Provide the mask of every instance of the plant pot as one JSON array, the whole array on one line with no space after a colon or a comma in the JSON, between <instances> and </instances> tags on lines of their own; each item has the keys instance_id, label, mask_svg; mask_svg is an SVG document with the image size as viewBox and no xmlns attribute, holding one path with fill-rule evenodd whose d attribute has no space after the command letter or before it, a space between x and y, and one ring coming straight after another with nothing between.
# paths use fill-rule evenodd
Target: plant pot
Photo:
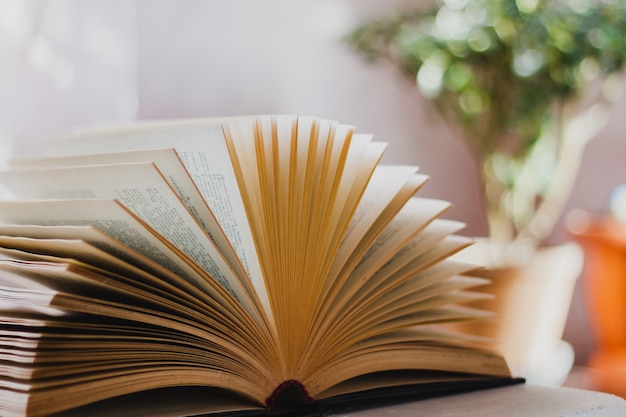
<instances>
[{"instance_id":1,"label":"plant pot","mask_svg":"<svg viewBox=\"0 0 626 417\"><path fill-rule=\"evenodd\" d=\"M474 272L470 275L487 278L492 282L478 289L495 296L491 299L483 300L468 305L495 312L498 316L493 320L482 321L463 324L458 328L466 332L483 337L495 338L500 341L500 348L515 375L524 377L529 382L550 385L559 385L564 381L572 367L574 359L573 348L562 337L576 282L580 275L583 263L583 253L578 245L571 243L540 249L523 264L507 266L493 266L489 255L492 247L488 240L478 240L474 246L459 256L460 260L475 262L486 267Z\"/></svg>"},{"instance_id":2,"label":"plant pot","mask_svg":"<svg viewBox=\"0 0 626 417\"><path fill-rule=\"evenodd\" d=\"M585 253L585 265L583 273L583 280L585 299L594 340L594 348L590 355L587 364L593 389L612 393L626 398L626 224L610 216L598 216L576 210L568 216L570 232L575 240L580 243Z\"/></svg>"}]
</instances>

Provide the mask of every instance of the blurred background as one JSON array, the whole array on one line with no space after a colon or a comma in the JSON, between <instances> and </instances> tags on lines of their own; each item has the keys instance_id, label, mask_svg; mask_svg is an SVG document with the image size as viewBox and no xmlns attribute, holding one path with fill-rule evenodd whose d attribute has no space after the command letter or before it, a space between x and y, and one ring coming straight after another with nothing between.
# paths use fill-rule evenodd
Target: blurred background
<instances>
[{"instance_id":1,"label":"blurred background","mask_svg":"<svg viewBox=\"0 0 626 417\"><path fill-rule=\"evenodd\" d=\"M128 122L141 119L220 116L268 113L291 113L324 117L355 125L359 131L391 144L383 159L385 163L413 164L432 177L421 195L450 200L455 206L448 216L468 223L463 233L473 237L487 234L478 168L462 141L428 107L414 84L387 65L367 63L342 40L349 32L366 19L391 12L402 7L435 4L426 0L267 0L263 1L137 0L1 0L0 11L0 167L11 157L38 156L41 141L79 126ZM622 94L609 112L607 124L588 145L563 217L546 243L561 243L572 238L564 225L565 215L575 208L599 215L608 211L611 193L626 180L626 98ZM584 365L594 344L581 285L575 291L564 334L576 351L576 364Z\"/></svg>"}]
</instances>

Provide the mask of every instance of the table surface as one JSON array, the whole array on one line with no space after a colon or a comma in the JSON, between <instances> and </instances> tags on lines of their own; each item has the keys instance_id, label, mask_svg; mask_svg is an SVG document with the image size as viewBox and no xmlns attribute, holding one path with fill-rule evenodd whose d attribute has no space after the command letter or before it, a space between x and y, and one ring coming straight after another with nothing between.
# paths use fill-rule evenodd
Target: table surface
<instances>
[{"instance_id":1,"label":"table surface","mask_svg":"<svg viewBox=\"0 0 626 417\"><path fill-rule=\"evenodd\" d=\"M410 402L396 403L377 407L357 408L358 404L350 408L342 408L341 411L322 413L326 417L484 417L626 417L626 400L611 394L596 392L574 388L554 387L544 387L527 383L460 394L448 395L430 399L422 399ZM177 396L175 401L164 406L155 406L153 402L132 401L119 403L115 412L108 406L91 409L87 412L79 410L74 410L61 414L66 417L79 417L90 416L109 417L113 415L117 417L131 417L144 416L173 417L188 416L191 410L196 409L191 415L205 415L206 405L213 403L214 397Z\"/></svg>"},{"instance_id":2,"label":"table surface","mask_svg":"<svg viewBox=\"0 0 626 417\"><path fill-rule=\"evenodd\" d=\"M528 384L517 385L411 402L331 415L335 417L413 417L417 416L474 417L499 417L503 416L512 417L614 417L626 416L626 400L610 394L573 388L557 387L546 387Z\"/></svg>"}]
</instances>

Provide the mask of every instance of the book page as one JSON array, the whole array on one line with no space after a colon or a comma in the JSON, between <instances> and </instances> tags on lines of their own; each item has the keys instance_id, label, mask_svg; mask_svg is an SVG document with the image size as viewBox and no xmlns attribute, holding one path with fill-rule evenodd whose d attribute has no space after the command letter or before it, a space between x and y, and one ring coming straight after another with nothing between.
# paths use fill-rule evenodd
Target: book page
<instances>
[{"instance_id":1,"label":"book page","mask_svg":"<svg viewBox=\"0 0 626 417\"><path fill-rule=\"evenodd\" d=\"M150 149L134 151L69 156L65 157L45 158L26 160L11 160L11 165L14 170L73 167L95 165L127 164L131 163L148 162L153 163L160 173L195 219L209 235L213 242L250 294L255 293L248 276L230 242L204 200L174 149Z\"/></svg>"},{"instance_id":2,"label":"book page","mask_svg":"<svg viewBox=\"0 0 626 417\"><path fill-rule=\"evenodd\" d=\"M431 311L435 315L439 314L434 307L442 306L460 301L451 297L441 300L441 305L433 306L420 299L419 291L425 289L431 284L450 277L460 271L465 271L471 269L473 265L462 263L441 263L443 259L467 246L467 239L448 236L432 248L425 251L415 257L409 262L400 267L392 264L402 258L395 258L386 265L387 269L382 269L355 292L346 305L342 307L342 311L335 314L331 327L337 338L329 337L326 342L333 344L335 350L344 344L352 344L354 340L356 325L360 320L368 321L372 318L367 309L369 305L379 308L384 301L387 293L393 293L394 289L404 284L413 290L413 296L406 308L405 314L398 314L394 313L396 305L387 303L387 309L380 309L382 314L390 315L387 320L380 320L377 324L364 326L369 331L374 332L375 327L380 334L386 330L431 322L430 315L424 311ZM412 313L415 317L408 317L408 312ZM458 320L459 315L453 315ZM326 333L332 332L328 328Z\"/></svg>"},{"instance_id":3,"label":"book page","mask_svg":"<svg viewBox=\"0 0 626 417\"><path fill-rule=\"evenodd\" d=\"M367 182L380 158L384 145L371 143L370 137L364 136L352 141L353 127L324 120L304 120L303 126L295 125L295 116L267 117L227 124L225 128L226 137L256 240L262 264L267 278L273 307L283 322L278 324L288 366L293 368L302 357L306 335L312 324L315 306L334 255ZM296 184L303 184L302 192L290 192ZM307 216L296 213L297 207L303 207Z\"/></svg>"},{"instance_id":4,"label":"book page","mask_svg":"<svg viewBox=\"0 0 626 417\"><path fill-rule=\"evenodd\" d=\"M316 329L312 333L321 339L320 326L324 326L325 320L329 315L328 311L333 304L337 305L337 297L356 267L367 251L382 234L393 218L397 216L399 211L415 193L427 180L428 176L416 174L417 167L411 166L378 166L375 170L365 190L334 260L326 281L317 311Z\"/></svg>"},{"instance_id":5,"label":"book page","mask_svg":"<svg viewBox=\"0 0 626 417\"><path fill-rule=\"evenodd\" d=\"M224 308L206 305L204 309L199 309L194 305L183 302L166 291L160 291L152 285L142 285L131 276L121 275L73 260L60 258L56 256L31 254L21 251L18 258L0 259L0 270L17 273L23 272L22 281L27 282L31 281L43 288L66 292L65 297L73 300L70 310L82 300L86 299L94 305L94 310L90 313L96 313L95 304L108 305L115 308L116 315L123 318L124 309L131 318L134 313L148 312L151 316L193 327L199 331L211 333L210 337L205 336L206 341L211 340L220 349L234 343L238 346L245 346L249 354L253 354L258 361L267 361L266 357L255 350L255 339L252 332L242 328L241 322L225 315ZM62 251L73 250L80 246L85 246L85 242L54 239L31 240L30 247L34 249L45 249L47 245ZM34 296L34 290L26 291L17 287L4 289L12 292L14 301L20 298ZM59 294L55 293L54 297L42 299L41 307L46 307L47 303L60 308ZM12 238L22 242L15 242L23 246L27 243L23 238ZM186 330L187 335L196 333ZM165 328L175 328L171 325ZM32 298L31 303L36 303Z\"/></svg>"},{"instance_id":6,"label":"book page","mask_svg":"<svg viewBox=\"0 0 626 417\"><path fill-rule=\"evenodd\" d=\"M343 252L338 253L341 243L345 242L346 234L350 232L350 226L354 217L370 183L380 160L388 144L380 142L372 142L370 135L353 135L350 145L350 150L347 156L337 191L337 199L335 203L337 207L332 214L329 225L330 229L334 231L332 238L328 243L330 249L328 263L330 268L337 256L344 256ZM327 274L327 280L334 280L332 268ZM391 181L390 188L394 188ZM355 240L349 243L355 244Z\"/></svg>"},{"instance_id":7,"label":"book page","mask_svg":"<svg viewBox=\"0 0 626 417\"><path fill-rule=\"evenodd\" d=\"M424 183L428 177L415 174L417 167L403 166L378 166L374 172L351 220L343 240L338 250L324 287L322 308L326 307L330 301L345 282L351 272L384 229L401 208Z\"/></svg>"},{"instance_id":8,"label":"book page","mask_svg":"<svg viewBox=\"0 0 626 417\"><path fill-rule=\"evenodd\" d=\"M166 242L146 224L142 222L116 200L49 200L47 201L0 201L0 223L28 225L90 225L95 227L139 252L188 281L195 286L205 291L232 314L240 315L238 303L198 266L179 250Z\"/></svg>"},{"instance_id":9,"label":"book page","mask_svg":"<svg viewBox=\"0 0 626 417\"><path fill-rule=\"evenodd\" d=\"M320 352L327 352L338 343L335 337L342 338L342 333L350 330L351 321L363 306L373 302L385 292L438 261L446 255L470 244L469 239L447 236L461 227L462 223L435 218L450 205L445 201L412 197L408 205L399 212L368 252L369 256L364 257L360 264L354 269L346 282L329 301L329 305L320 318L320 323L314 334L308 351L312 364Z\"/></svg>"},{"instance_id":10,"label":"book page","mask_svg":"<svg viewBox=\"0 0 626 417\"><path fill-rule=\"evenodd\" d=\"M0 173L0 177L5 185L20 199L38 199L115 198L193 260L237 299L252 316L258 317L258 313L251 305L251 297L213 242L201 228L173 191L167 184L158 169L151 163L130 163L127 164L83 166L67 168L56 168L32 170L16 170Z\"/></svg>"},{"instance_id":11,"label":"book page","mask_svg":"<svg viewBox=\"0 0 626 417\"><path fill-rule=\"evenodd\" d=\"M123 275L69 258L62 258L52 255L40 255L14 249L0 249L0 270L4 274L11 273L11 268L21 276L21 282L26 282L37 274L53 275L50 281L38 280L38 283L48 282L46 288L58 290L63 288L67 291L89 298L92 304L110 303L127 310L128 318L132 320L134 312L149 311L152 316L186 324L208 331L219 339L212 341L219 346L220 338L243 345L254 346L253 332L237 330L245 327L234 317L230 317L222 307L212 303L203 304L178 294L176 287L168 288L145 277L127 273ZM85 242L49 240L38 242L39 246L46 245L72 251L81 246L85 246ZM60 267L80 271L82 279L64 282L63 277L58 277L55 268ZM10 291L13 304L34 292L14 286L4 291ZM47 302L54 308L59 308L59 314L45 313L49 317L65 316L69 320L74 320L78 317L68 317L67 309L61 309L61 304L55 304L56 293ZM59 339L59 344L65 343L65 352L69 349L81 349L80 340L70 341L68 335ZM46 340L46 346L39 342L33 349L44 350L55 349L51 345L54 341ZM47 309L46 304L38 305L33 299L26 303L32 308ZM102 350L110 345L103 341L99 348L98 362L102 360ZM110 335L111 341L122 343L122 332L118 332L118 337ZM16 308L5 303L5 310L15 314ZM39 353L38 358L40 362L47 354ZM55 352L51 354L59 358L63 352ZM130 351L134 348L129 344L126 348ZM100 320L92 319L94 325ZM259 353L258 358L266 359ZM35 351L26 353L34 355Z\"/></svg>"},{"instance_id":12,"label":"book page","mask_svg":"<svg viewBox=\"0 0 626 417\"><path fill-rule=\"evenodd\" d=\"M369 229L379 217L383 211L414 175L418 168L410 166L400 166L378 165L375 169L360 200L356 210L351 219L336 256L333 262L333 268L328 276L334 276L336 270L344 265L348 257L362 241ZM428 178L422 175L420 184L415 185L413 192Z\"/></svg>"},{"instance_id":13,"label":"book page","mask_svg":"<svg viewBox=\"0 0 626 417\"><path fill-rule=\"evenodd\" d=\"M57 293L56 291L38 283L30 280L24 279L22 275L2 268L6 261L0 260L0 295L0 308L4 311L11 311L30 314L42 314L54 317L62 316L66 314L63 310L52 306L52 301ZM11 294L20 294L18 296Z\"/></svg>"},{"instance_id":14,"label":"book page","mask_svg":"<svg viewBox=\"0 0 626 417\"><path fill-rule=\"evenodd\" d=\"M53 355L38 354L37 358L39 367L31 372L28 368L12 367L13 377L24 379L37 391L51 389L57 396L65 387L72 386L90 397L77 402L82 403L146 389L179 385L181 380L186 384L214 385L255 396L261 402L276 384L269 369L261 363L251 350L243 348L226 335L220 335L211 330L169 315L161 309L151 309L148 302L136 300L136 295L131 295L118 287L102 286L99 278L78 267L62 263L40 262L22 263L0 262L0 298L11 298L15 304L27 304L33 309L57 308L74 315L89 314L94 325L90 333L72 332L73 335L84 336L73 344L67 339L43 341L42 351L53 351ZM98 324L112 323L126 323L125 331L117 331L118 337L107 337L106 327L98 330ZM154 374L159 369L163 375Z\"/></svg>"},{"instance_id":15,"label":"book page","mask_svg":"<svg viewBox=\"0 0 626 417\"><path fill-rule=\"evenodd\" d=\"M137 126L129 126L81 131L57 138L44 144L49 155L60 157L71 155L90 154L161 148L174 148L204 199L226 235L249 276L270 323L274 321L256 249L226 143L221 126L226 122L251 118L249 117L227 117L225 118L157 122L141 123Z\"/></svg>"},{"instance_id":16,"label":"book page","mask_svg":"<svg viewBox=\"0 0 626 417\"><path fill-rule=\"evenodd\" d=\"M64 285L68 285L67 289L85 296L97 297L103 299L109 297L113 294L117 303L132 303L128 311L134 311L138 308L152 308L157 310L162 314L171 316L173 314L182 321L191 319L197 320L197 312L166 292L149 285L141 285L140 281L132 280L133 276L120 276L111 271L103 269L74 260L66 259L51 255L30 254L27 252L15 249L9 250L2 248L0 252L0 270L11 273L12 269L17 272L23 271L22 281L26 282L33 277L32 271L46 275L49 269L55 272L54 268L60 267L67 269L74 267L82 271L89 278L87 287L78 281L68 284L61 282L57 279L53 279L46 288L51 289L58 289ZM68 243L73 246L77 246L78 241L66 242L55 240L36 240L32 246L35 250L44 248L48 245L67 249ZM4 290L13 292L15 301L18 297L31 296L33 292L13 286ZM34 242L28 242L23 238L12 238L13 241L20 240L16 246L29 245ZM4 238L0 238L3 245L14 243ZM31 282L43 283L44 280ZM53 297L48 302L53 303Z\"/></svg>"},{"instance_id":17,"label":"book page","mask_svg":"<svg viewBox=\"0 0 626 417\"><path fill-rule=\"evenodd\" d=\"M403 282L432 267L443 260L447 257L457 252L470 245L470 240L464 237L452 235L444 237L436 244L429 248L420 248L414 245L412 250L399 254L386 263L384 267L380 269L366 282L357 288L350 300L349 308L358 308L360 304L369 302ZM463 266L469 268L465 263Z\"/></svg>"},{"instance_id":18,"label":"book page","mask_svg":"<svg viewBox=\"0 0 626 417\"><path fill-rule=\"evenodd\" d=\"M188 324L199 329L210 329L210 336L205 335L202 339L217 346L226 346L234 340L238 346L245 346L248 353L254 355L254 361L246 361L248 367L255 362L263 363L259 368L273 369L274 362L267 352L272 352L271 341L250 321L242 321L240 317L229 316L224 308L207 298L194 299L194 292L187 287L180 287L180 279L174 281L173 286L102 251L82 240L71 240L49 237L63 234L69 237L97 235L102 233L92 227L68 226L1 226L0 233L17 234L16 238L0 235L0 270L7 274L23 270L29 277L42 276L51 284L43 285L44 280L30 281L23 276L17 278L21 284L36 283L32 290L59 288L69 285L66 289L72 294L98 298L85 300L92 305L110 302L118 309L116 314L122 315L125 308L131 316L140 309L157 308L149 315ZM30 289L15 286L5 289L12 292L12 305L5 304L5 311L25 311L20 305L28 301L30 311L56 316L65 314L64 310L56 310L48 305L61 306L55 299L58 295L56 291L49 297L32 298L35 294ZM58 342L69 344L59 348L67 352L69 348L81 350L82 356L86 354L80 340L72 342L66 333ZM111 340L96 341L98 362L102 363L104 348L112 349ZM172 337L167 335L159 349L162 353L171 349ZM75 272L78 280L59 275L58 267ZM131 341L124 339L118 349L121 353L133 349ZM90 341L94 339L94 332L100 328L95 319L87 318L92 327ZM114 340L127 332L120 333L116 336L106 333L111 323L105 323L101 330ZM158 331L148 328L135 331L138 338L143 334ZM137 297L126 307L119 304L129 302L129 297ZM40 236L40 238L25 238L27 234ZM56 349L47 342L45 349ZM203 356L207 357L207 349L203 347ZM176 328L176 324L170 324L167 328ZM262 371L269 377L270 372ZM88 313L95 313L95 308ZM97 287L95 291L88 288ZM21 298L20 304L15 303ZM96 237L101 241L106 239Z\"/></svg>"},{"instance_id":19,"label":"book page","mask_svg":"<svg viewBox=\"0 0 626 417\"><path fill-rule=\"evenodd\" d=\"M351 378L370 373L386 370L403 370L436 371L440 370L470 374L475 378L482 376L510 377L510 372L506 363L501 356L485 350L469 349L457 346L440 344L432 345L418 342L391 343L380 345L379 349L356 352L336 362L329 363L307 379L307 385L312 393L318 397L326 397L324 391L344 381L348 381L349 387ZM387 382L384 378L378 382L383 385ZM451 317L455 315L451 311L447 316ZM460 378L468 378L467 374Z\"/></svg>"},{"instance_id":20,"label":"book page","mask_svg":"<svg viewBox=\"0 0 626 417\"><path fill-rule=\"evenodd\" d=\"M402 208L387 226L362 258L336 297L335 302L340 303L350 298L364 285L369 283L364 277L371 277L378 271L400 251L432 221L450 206L448 202L440 200L412 197Z\"/></svg>"},{"instance_id":21,"label":"book page","mask_svg":"<svg viewBox=\"0 0 626 417\"><path fill-rule=\"evenodd\" d=\"M361 303L355 309L350 321L350 327L342 336L342 341L335 344L335 349L340 350L340 346L350 345L373 336L383 334L397 328L399 321L408 319L412 316L419 317L427 311L478 299L484 299L487 295L481 293L462 291L478 285L485 285L485 280L466 279L457 275L475 268L475 265L442 261L404 280L398 280L378 295L370 298L368 303Z\"/></svg>"},{"instance_id":22,"label":"book page","mask_svg":"<svg viewBox=\"0 0 626 417\"><path fill-rule=\"evenodd\" d=\"M63 244L49 244L39 253L50 254L72 258L100 267L135 277L140 276L149 281L157 287L167 285L168 290L179 295L184 298L202 299L204 303L210 302L206 293L169 269L147 257L142 253L115 239L111 236L92 226L57 225L53 226L21 225L12 225L0 224L0 235L6 238L19 238L31 240L63 241ZM32 244L25 244L18 247L13 241L10 247L33 251ZM71 245L71 249L64 246ZM172 253L172 257L179 256Z\"/></svg>"},{"instance_id":23,"label":"book page","mask_svg":"<svg viewBox=\"0 0 626 417\"><path fill-rule=\"evenodd\" d=\"M141 269L137 268L110 254L91 245L85 241L74 239L69 240L59 238L47 239L18 236L0 236L0 260L18 260L22 262L59 262L60 258L64 262L80 265L84 268L92 269L112 280L112 284L122 282L126 285L130 285L175 301L178 306L192 306L196 309L209 310L209 306L215 308L216 304L206 297L202 298L200 302L194 295L194 291L188 291L189 286L182 286L186 281L174 279L168 282L156 277Z\"/></svg>"}]
</instances>

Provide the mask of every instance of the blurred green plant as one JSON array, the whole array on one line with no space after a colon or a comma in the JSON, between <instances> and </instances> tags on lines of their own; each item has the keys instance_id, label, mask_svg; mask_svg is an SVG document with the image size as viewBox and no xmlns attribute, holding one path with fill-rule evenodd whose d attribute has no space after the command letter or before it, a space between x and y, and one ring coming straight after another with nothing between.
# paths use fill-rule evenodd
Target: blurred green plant
<instances>
[{"instance_id":1,"label":"blurred green plant","mask_svg":"<svg viewBox=\"0 0 626 417\"><path fill-rule=\"evenodd\" d=\"M444 0L434 8L406 11L364 23L346 37L347 43L369 60L386 60L415 82L421 92L450 126L456 127L481 167L490 236L508 243L540 244L551 232L569 195L578 171L584 145L602 126L602 105L606 106L617 97L622 85L621 72L626 60L626 1L620 0Z\"/></svg>"}]
</instances>

